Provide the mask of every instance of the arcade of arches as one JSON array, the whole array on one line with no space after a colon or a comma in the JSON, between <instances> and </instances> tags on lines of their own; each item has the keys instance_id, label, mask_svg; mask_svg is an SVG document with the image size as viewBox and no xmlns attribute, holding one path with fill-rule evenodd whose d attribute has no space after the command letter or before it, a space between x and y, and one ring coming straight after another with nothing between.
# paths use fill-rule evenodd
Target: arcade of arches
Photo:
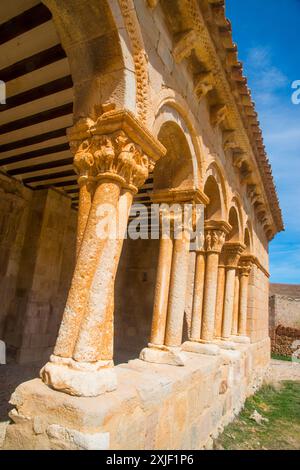
<instances>
[{"instance_id":1,"label":"arcade of arches","mask_svg":"<svg viewBox=\"0 0 300 470\"><path fill-rule=\"evenodd\" d=\"M207 449L226 423L231 421L246 399L262 382L270 357L268 330L268 243L283 227L280 209L254 106L232 38L230 22L226 19L224 0L17 0L1 6L0 79L5 82L7 98L1 108L0 179L0 339L5 342L9 366L41 365L40 377L21 383L12 394L10 413L0 433L3 449ZM133 220L132 203L143 204L145 220L152 203L160 206L160 216L170 220L171 232L166 236L149 237L154 220L137 240L127 237L126 226ZM181 239L174 236L174 213L165 211L166 204L192 207L193 215L200 204L204 209L203 243L192 243L190 232L183 222ZM119 237L100 238L98 230L104 203L116 209L122 229Z\"/></svg>"}]
</instances>

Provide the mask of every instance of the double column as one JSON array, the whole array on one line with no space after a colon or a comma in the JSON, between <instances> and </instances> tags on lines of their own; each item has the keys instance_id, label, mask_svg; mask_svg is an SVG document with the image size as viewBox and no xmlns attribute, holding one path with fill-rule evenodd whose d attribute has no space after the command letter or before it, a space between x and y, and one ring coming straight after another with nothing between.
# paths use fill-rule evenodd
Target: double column
<instances>
[{"instance_id":1,"label":"double column","mask_svg":"<svg viewBox=\"0 0 300 470\"><path fill-rule=\"evenodd\" d=\"M123 243L130 209L134 195L147 178L157 159L164 153L165 149L129 112L112 110L101 115L96 122L86 119L79 121L68 133L74 155L74 165L79 177L80 195L78 221L77 252L77 261L54 353L40 373L44 382L53 388L76 396L95 396L116 388L116 378L113 367L113 339L114 283Z\"/></svg>"},{"instance_id":2,"label":"double column","mask_svg":"<svg viewBox=\"0 0 300 470\"><path fill-rule=\"evenodd\" d=\"M224 246L224 253L226 269L225 291L224 296L223 316L222 331L222 341L230 341L232 335L232 331L234 322L235 294L237 286L236 278L238 271L238 265L240 257L244 251L245 247L242 243L236 242L227 242Z\"/></svg>"},{"instance_id":3,"label":"double column","mask_svg":"<svg viewBox=\"0 0 300 470\"><path fill-rule=\"evenodd\" d=\"M249 278L254 261L252 256L245 255L240 258L239 269L239 309L237 331L237 336L236 340L239 342L244 342L246 343L250 341L247 335L247 320L248 298L248 290Z\"/></svg>"},{"instance_id":4,"label":"double column","mask_svg":"<svg viewBox=\"0 0 300 470\"><path fill-rule=\"evenodd\" d=\"M194 294L194 305L192 318L191 341L184 344L184 349L188 351L209 354L219 354L219 348L213 344L215 336L215 328L217 301L217 294L220 253L225 242L226 234L228 234L231 228L227 222L210 220L205 222L205 253L201 252L196 271L195 282L197 277L200 282L198 286L195 283ZM198 267L199 273L197 271Z\"/></svg>"},{"instance_id":5,"label":"double column","mask_svg":"<svg viewBox=\"0 0 300 470\"><path fill-rule=\"evenodd\" d=\"M147 348L143 349L140 355L141 359L149 362L164 363L172 365L184 365L185 358L181 351L187 282L191 232L193 228L193 213L195 204L203 204L205 197L199 190L171 190L167 191L153 192L152 201L161 204L161 229L160 248L158 264L150 342ZM185 203L191 208L191 218L188 222L184 216ZM164 228L166 220L171 230L166 232ZM176 205L179 210L176 214Z\"/></svg>"}]
</instances>

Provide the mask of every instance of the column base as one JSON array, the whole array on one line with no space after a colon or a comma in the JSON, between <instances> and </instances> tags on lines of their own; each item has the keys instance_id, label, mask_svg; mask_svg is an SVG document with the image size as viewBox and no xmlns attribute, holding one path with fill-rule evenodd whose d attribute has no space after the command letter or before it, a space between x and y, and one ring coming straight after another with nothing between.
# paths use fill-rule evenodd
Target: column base
<instances>
[{"instance_id":1,"label":"column base","mask_svg":"<svg viewBox=\"0 0 300 470\"><path fill-rule=\"evenodd\" d=\"M230 338L233 342L237 343L244 344L250 344L250 338L244 335L234 335Z\"/></svg>"},{"instance_id":2,"label":"column base","mask_svg":"<svg viewBox=\"0 0 300 470\"><path fill-rule=\"evenodd\" d=\"M140 354L139 358L144 361L147 362L161 364L165 364L177 366L183 366L186 364L187 358L185 354L181 350L181 348L176 347L172 347L162 346L149 344L148 347L143 349Z\"/></svg>"},{"instance_id":3,"label":"column base","mask_svg":"<svg viewBox=\"0 0 300 470\"><path fill-rule=\"evenodd\" d=\"M218 345L221 349L226 350L236 350L237 348L237 344L233 341L232 341L230 337L230 339L222 339L222 338L218 340L214 340L214 343Z\"/></svg>"},{"instance_id":4,"label":"column base","mask_svg":"<svg viewBox=\"0 0 300 470\"><path fill-rule=\"evenodd\" d=\"M183 351L195 353L200 354L216 356L220 354L220 348L216 345L212 343L205 343L193 341L188 341L184 343L183 342L182 349Z\"/></svg>"},{"instance_id":5,"label":"column base","mask_svg":"<svg viewBox=\"0 0 300 470\"><path fill-rule=\"evenodd\" d=\"M117 387L117 381L115 372L113 366L113 361L98 361L93 363L77 362L70 358L63 358L58 356L52 355L49 362L44 366L40 372L40 376L45 384L58 391L64 392L70 395L82 397L95 397L107 392L114 391Z\"/></svg>"}]
</instances>

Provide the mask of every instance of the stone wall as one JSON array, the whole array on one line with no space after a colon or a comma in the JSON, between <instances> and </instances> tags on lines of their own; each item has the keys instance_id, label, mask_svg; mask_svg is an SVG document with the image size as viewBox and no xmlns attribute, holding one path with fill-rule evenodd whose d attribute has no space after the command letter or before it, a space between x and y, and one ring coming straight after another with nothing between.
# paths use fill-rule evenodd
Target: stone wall
<instances>
[{"instance_id":1,"label":"stone wall","mask_svg":"<svg viewBox=\"0 0 300 470\"><path fill-rule=\"evenodd\" d=\"M125 362L129 359L137 358L140 352L149 341L150 337L157 263L159 244L159 240L133 240L127 239L124 243L116 280L115 295L115 310L114 319L115 323L114 340L114 357L115 363Z\"/></svg>"},{"instance_id":2,"label":"stone wall","mask_svg":"<svg viewBox=\"0 0 300 470\"><path fill-rule=\"evenodd\" d=\"M272 353L288 357L292 357L292 356L300 346L300 329L289 328L289 327L286 328L282 326L278 326L275 330L272 335L271 340Z\"/></svg>"},{"instance_id":3,"label":"stone wall","mask_svg":"<svg viewBox=\"0 0 300 470\"><path fill-rule=\"evenodd\" d=\"M275 328L279 325L292 328L300 329L300 285L278 284L270 284L270 321Z\"/></svg>"},{"instance_id":4,"label":"stone wall","mask_svg":"<svg viewBox=\"0 0 300 470\"><path fill-rule=\"evenodd\" d=\"M0 173L0 297L1 301L0 312L0 338L3 339L4 332L6 321L11 303L15 296L16 292L18 272L27 224L30 204L32 196L32 191L26 188L15 180L11 179Z\"/></svg>"},{"instance_id":5,"label":"stone wall","mask_svg":"<svg viewBox=\"0 0 300 470\"><path fill-rule=\"evenodd\" d=\"M294 352L291 348L291 344L297 339L300 339L300 285L278 284L270 284L269 311L269 331L272 343L272 353L290 356Z\"/></svg>"},{"instance_id":6,"label":"stone wall","mask_svg":"<svg viewBox=\"0 0 300 470\"><path fill-rule=\"evenodd\" d=\"M3 301L0 318L2 327L0 331L1 338L6 342L9 358L21 362L26 362L46 360L53 349L74 265L74 259L77 213L71 209L71 200L63 194L53 189L32 192L13 180L4 178L0 182L4 196L1 200L1 242L0 255L3 260L0 287L3 294ZM11 187L18 188L11 191Z\"/></svg>"},{"instance_id":7,"label":"stone wall","mask_svg":"<svg viewBox=\"0 0 300 470\"><path fill-rule=\"evenodd\" d=\"M242 408L245 398L254 393L261 384L269 363L270 355L270 345L267 339L251 345L240 345L237 351L223 351L221 356L207 356L188 353L188 360L185 367L177 367L159 364L151 364L137 360L115 367L119 386L116 391L94 398L78 398L51 390L38 379L23 384L17 388L11 399L16 408L9 414L13 424L9 425L6 432L5 449L181 449L194 449L211 448L214 439Z\"/></svg>"}]
</instances>

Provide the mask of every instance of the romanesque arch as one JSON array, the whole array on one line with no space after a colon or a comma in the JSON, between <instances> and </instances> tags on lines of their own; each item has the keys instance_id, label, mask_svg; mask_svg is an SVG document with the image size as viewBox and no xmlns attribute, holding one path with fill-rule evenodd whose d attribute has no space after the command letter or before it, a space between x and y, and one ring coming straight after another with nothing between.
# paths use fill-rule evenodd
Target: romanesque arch
<instances>
[{"instance_id":1,"label":"romanesque arch","mask_svg":"<svg viewBox=\"0 0 300 470\"><path fill-rule=\"evenodd\" d=\"M74 84L74 121L82 117L97 118L101 112L101 106L112 102L119 108L125 108L135 113L137 105L136 100L136 90L135 67L133 55L127 52L131 50L131 45L118 2L104 0L96 1L77 1L67 0L63 2L56 0L45 0L44 2L51 12L63 47L67 55ZM123 2L125 9L127 1ZM118 17L118 24L114 18Z\"/></svg>"},{"instance_id":2,"label":"romanesque arch","mask_svg":"<svg viewBox=\"0 0 300 470\"><path fill-rule=\"evenodd\" d=\"M227 220L227 194L224 176L220 168L215 161L208 166L205 176L204 183L204 192L210 200L206 208L206 218L208 221L211 217L216 220Z\"/></svg>"}]
</instances>

